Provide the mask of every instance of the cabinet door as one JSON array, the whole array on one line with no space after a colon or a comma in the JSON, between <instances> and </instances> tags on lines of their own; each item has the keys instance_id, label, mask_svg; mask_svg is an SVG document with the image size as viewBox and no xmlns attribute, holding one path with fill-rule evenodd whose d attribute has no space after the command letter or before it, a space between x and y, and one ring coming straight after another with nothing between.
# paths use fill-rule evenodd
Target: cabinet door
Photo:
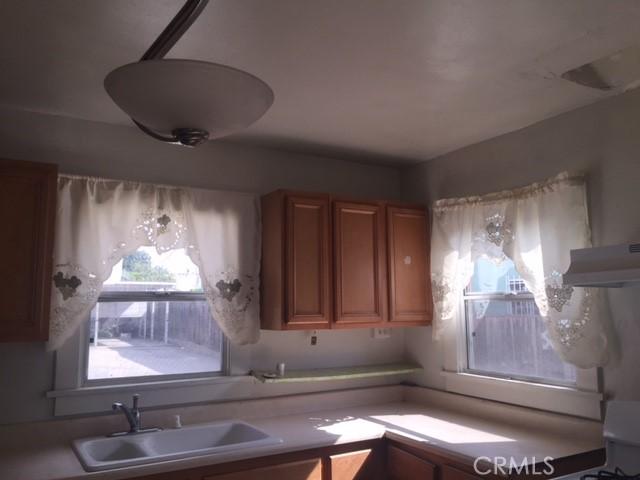
<instances>
[{"instance_id":1,"label":"cabinet door","mask_svg":"<svg viewBox=\"0 0 640 480\"><path fill-rule=\"evenodd\" d=\"M0 160L0 215L3 227L0 237L0 250L3 254L2 267L3 284L0 290L0 341L46 341L48 337L53 238L53 228L55 211L57 170L56 165L4 160Z\"/></svg>"},{"instance_id":2,"label":"cabinet door","mask_svg":"<svg viewBox=\"0 0 640 480\"><path fill-rule=\"evenodd\" d=\"M286 233L287 267L286 289L287 305L287 324L311 328L329 326L331 316L330 261L329 200L327 196L309 197L288 196L286 202L287 222Z\"/></svg>"},{"instance_id":3,"label":"cabinet door","mask_svg":"<svg viewBox=\"0 0 640 480\"><path fill-rule=\"evenodd\" d=\"M322 480L322 468L320 459L311 459L302 461L286 463L266 467L262 467L238 472L206 476L202 480L274 480L278 479L295 480Z\"/></svg>"},{"instance_id":4,"label":"cabinet door","mask_svg":"<svg viewBox=\"0 0 640 480\"><path fill-rule=\"evenodd\" d=\"M423 324L430 323L432 316L432 301L430 279L429 254L428 218L426 210L388 207L387 212L387 231L389 248L390 294L390 322Z\"/></svg>"},{"instance_id":5,"label":"cabinet door","mask_svg":"<svg viewBox=\"0 0 640 480\"><path fill-rule=\"evenodd\" d=\"M481 477L472 474L448 465L442 465L442 480L480 480Z\"/></svg>"},{"instance_id":6,"label":"cabinet door","mask_svg":"<svg viewBox=\"0 0 640 480\"><path fill-rule=\"evenodd\" d=\"M384 465L382 456L372 449L368 449L340 454L331 455L328 460L330 474L326 480L372 480L384 478Z\"/></svg>"},{"instance_id":7,"label":"cabinet door","mask_svg":"<svg viewBox=\"0 0 640 480\"><path fill-rule=\"evenodd\" d=\"M393 446L389 445L387 448L387 472L389 480L435 480L436 476L436 466L427 461L420 458L412 454Z\"/></svg>"},{"instance_id":8,"label":"cabinet door","mask_svg":"<svg viewBox=\"0 0 640 480\"><path fill-rule=\"evenodd\" d=\"M374 323L386 321L387 296L386 291L386 242L384 234L384 208L378 204L334 202L334 237L335 271L335 324Z\"/></svg>"}]
</instances>

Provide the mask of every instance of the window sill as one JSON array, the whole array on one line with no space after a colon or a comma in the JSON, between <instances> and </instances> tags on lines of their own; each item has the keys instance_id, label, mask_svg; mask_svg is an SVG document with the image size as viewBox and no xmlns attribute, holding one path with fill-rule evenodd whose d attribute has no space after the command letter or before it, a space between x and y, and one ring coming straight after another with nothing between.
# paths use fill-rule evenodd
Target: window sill
<instances>
[{"instance_id":1,"label":"window sill","mask_svg":"<svg viewBox=\"0 0 640 480\"><path fill-rule=\"evenodd\" d=\"M128 395L135 393L142 393L141 403L145 407L151 407L202 402L215 400L220 398L221 392L227 395L240 394L248 385L243 384L253 384L258 381L252 376L244 375L224 376L204 378L152 382L133 384L94 386L48 391L46 397L55 399L54 416L62 416L95 413L110 411L112 403L116 401L129 401Z\"/></svg>"},{"instance_id":2,"label":"window sill","mask_svg":"<svg viewBox=\"0 0 640 480\"><path fill-rule=\"evenodd\" d=\"M563 386L532 383L519 380L497 378L468 373L441 371L445 379L445 389L450 392L543 410L598 420L602 420L602 413L601 404L604 397L601 393Z\"/></svg>"},{"instance_id":3,"label":"window sill","mask_svg":"<svg viewBox=\"0 0 640 480\"><path fill-rule=\"evenodd\" d=\"M234 383L252 381L254 376L246 375L238 376L223 376L204 378L149 382L131 384L109 385L105 385L81 387L73 389L53 390L46 393L47 398L53 398L88 395L99 393L123 392L152 390L178 388L215 384Z\"/></svg>"}]
</instances>

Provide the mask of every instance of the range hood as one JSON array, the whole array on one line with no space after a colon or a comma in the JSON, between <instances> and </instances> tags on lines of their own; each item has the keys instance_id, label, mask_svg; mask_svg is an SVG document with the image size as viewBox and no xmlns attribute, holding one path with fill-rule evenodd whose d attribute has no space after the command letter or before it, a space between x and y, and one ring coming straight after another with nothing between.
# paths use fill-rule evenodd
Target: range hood
<instances>
[{"instance_id":1,"label":"range hood","mask_svg":"<svg viewBox=\"0 0 640 480\"><path fill-rule=\"evenodd\" d=\"M570 255L571 263L569 269L563 276L563 284L582 287L607 287L611 288L635 285L640 285L640 243L571 250Z\"/></svg>"}]
</instances>

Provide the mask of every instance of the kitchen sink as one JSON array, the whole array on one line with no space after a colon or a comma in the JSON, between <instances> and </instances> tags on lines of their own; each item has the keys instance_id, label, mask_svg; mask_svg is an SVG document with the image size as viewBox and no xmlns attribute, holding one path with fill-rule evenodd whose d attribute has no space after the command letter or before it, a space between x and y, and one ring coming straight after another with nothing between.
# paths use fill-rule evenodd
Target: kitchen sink
<instances>
[{"instance_id":1,"label":"kitchen sink","mask_svg":"<svg viewBox=\"0 0 640 480\"><path fill-rule=\"evenodd\" d=\"M280 438L273 437L247 423L239 421L226 421L177 429L113 437L96 437L74 440L73 447L83 467L88 471L98 471L203 455L214 455L238 450L257 449L282 442Z\"/></svg>"}]
</instances>

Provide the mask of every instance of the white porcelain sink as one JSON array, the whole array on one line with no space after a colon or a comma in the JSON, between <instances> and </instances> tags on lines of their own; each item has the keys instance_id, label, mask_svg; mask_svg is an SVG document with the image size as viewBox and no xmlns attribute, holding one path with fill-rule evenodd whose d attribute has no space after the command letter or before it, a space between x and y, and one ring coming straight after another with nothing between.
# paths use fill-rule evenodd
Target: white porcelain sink
<instances>
[{"instance_id":1,"label":"white porcelain sink","mask_svg":"<svg viewBox=\"0 0 640 480\"><path fill-rule=\"evenodd\" d=\"M218 423L195 426L172 430L115 437L97 437L75 440L73 444L74 450L86 471L96 471L157 462L202 455L210 455L237 450L256 449L270 445L281 443L281 439L272 436L244 422L236 421L227 421Z\"/></svg>"}]
</instances>

